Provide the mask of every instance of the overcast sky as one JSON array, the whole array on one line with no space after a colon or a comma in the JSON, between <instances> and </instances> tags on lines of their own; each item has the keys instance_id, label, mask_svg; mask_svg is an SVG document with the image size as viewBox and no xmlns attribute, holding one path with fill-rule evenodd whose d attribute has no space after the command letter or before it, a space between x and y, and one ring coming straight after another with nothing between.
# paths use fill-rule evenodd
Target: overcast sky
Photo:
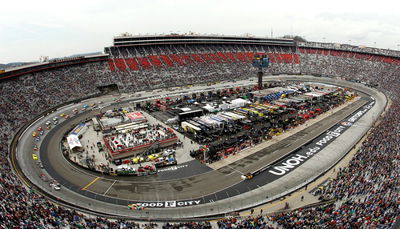
<instances>
[{"instance_id":1,"label":"overcast sky","mask_svg":"<svg viewBox=\"0 0 400 229\"><path fill-rule=\"evenodd\" d=\"M143 0L139 1L133 0L62 0L10 1L6 0L1 2L0 9L0 63L23 61L38 61L40 56L59 57L82 53L103 51L104 46L111 46L113 36L126 32L134 34L148 34L178 32L183 33L191 31L206 34L242 35L247 33L257 36L270 36L272 29L274 37L290 34L300 35L311 41L323 41L330 42L349 43L358 45L375 46L382 48L399 49L400 39L400 14L398 1L370 1L366 0L362 1L341 0L329 1L314 0L280 1L254 0L250 1L240 0Z\"/></svg>"}]
</instances>

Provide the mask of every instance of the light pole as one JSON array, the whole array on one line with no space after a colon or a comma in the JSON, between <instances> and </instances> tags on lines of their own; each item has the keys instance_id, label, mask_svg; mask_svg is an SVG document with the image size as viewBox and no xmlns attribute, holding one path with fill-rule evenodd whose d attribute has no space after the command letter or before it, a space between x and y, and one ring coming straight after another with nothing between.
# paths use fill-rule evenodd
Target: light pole
<instances>
[{"instance_id":1,"label":"light pole","mask_svg":"<svg viewBox=\"0 0 400 229\"><path fill-rule=\"evenodd\" d=\"M266 54L261 55L257 54L254 57L252 64L254 68L255 67L259 69L257 70L259 70L257 74L258 80L258 90L262 90L263 88L262 82L263 70L261 69L266 68L267 68L269 64L269 59Z\"/></svg>"}]
</instances>

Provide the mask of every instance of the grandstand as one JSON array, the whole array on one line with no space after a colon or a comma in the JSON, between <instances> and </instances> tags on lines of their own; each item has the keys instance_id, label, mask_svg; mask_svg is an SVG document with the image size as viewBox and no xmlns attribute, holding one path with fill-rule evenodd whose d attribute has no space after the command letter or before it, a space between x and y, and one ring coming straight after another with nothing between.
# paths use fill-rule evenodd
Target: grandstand
<instances>
[{"instance_id":1,"label":"grandstand","mask_svg":"<svg viewBox=\"0 0 400 229\"><path fill-rule=\"evenodd\" d=\"M87 97L100 95L105 87L115 84L120 92L135 92L202 83L246 79L255 75L256 71L250 64L255 53L266 53L270 59L270 66L264 75L288 74L293 75L309 75L341 78L377 87L391 99L391 104L383 117L364 142L348 166L340 172L337 179L330 183L321 196L334 198L335 202L307 209L299 209L269 216L256 216L245 219L236 219L246 225L249 221L264 224L270 223L284 228L301 226L318 228L335 227L391 227L399 216L399 206L400 137L399 133L400 119L398 115L400 111L400 53L396 51L328 43L298 42L288 39L266 39L249 37L168 35L164 36L135 36L115 37L113 46L104 48L105 54L80 57L36 64L6 70L0 74L0 89L2 96L0 100L0 139L1 167L0 187L1 205L0 224L6 227L38 228L43 227L81 227L94 228L103 226L117 228L125 226L140 226L128 220L112 220L102 216L89 216L65 206L57 204L52 200L36 191L32 184L25 184L15 175L19 168L8 160L10 152L15 152L13 138L17 131L35 117L49 109L65 103ZM191 223L193 228L207 228L210 224L203 222ZM232 223L232 219L219 222L220 228L229 228ZM174 228L173 224L166 228Z\"/></svg>"}]
</instances>

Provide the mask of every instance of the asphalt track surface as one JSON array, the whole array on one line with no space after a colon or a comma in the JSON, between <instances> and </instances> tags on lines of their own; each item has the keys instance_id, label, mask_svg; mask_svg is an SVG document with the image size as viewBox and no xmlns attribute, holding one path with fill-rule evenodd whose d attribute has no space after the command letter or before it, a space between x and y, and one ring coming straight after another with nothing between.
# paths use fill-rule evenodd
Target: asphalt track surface
<instances>
[{"instance_id":1,"label":"asphalt track surface","mask_svg":"<svg viewBox=\"0 0 400 229\"><path fill-rule=\"evenodd\" d=\"M229 165L217 170L212 170L196 161L192 161L181 165L174 170L167 170L160 172L156 176L136 177L124 177L104 176L78 167L67 162L60 152L60 142L65 133L83 119L90 118L98 111L88 111L72 118L67 122L63 122L53 128L49 134L44 138L40 148L40 157L47 172L64 186L72 191L93 199L118 205L127 205L131 203L178 201L195 201L199 204L221 200L247 192L271 182L275 178L266 172L260 174L251 180L241 181L240 175L252 172L267 165L292 152L323 133L329 128L350 115L369 101L369 97L364 95L361 99L324 119L285 139Z\"/></svg>"}]
</instances>

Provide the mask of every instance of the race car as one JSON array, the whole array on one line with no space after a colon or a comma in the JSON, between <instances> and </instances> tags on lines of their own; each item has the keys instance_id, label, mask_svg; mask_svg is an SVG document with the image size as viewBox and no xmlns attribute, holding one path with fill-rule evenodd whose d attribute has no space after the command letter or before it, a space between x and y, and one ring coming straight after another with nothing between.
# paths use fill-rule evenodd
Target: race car
<instances>
[{"instance_id":1,"label":"race car","mask_svg":"<svg viewBox=\"0 0 400 229\"><path fill-rule=\"evenodd\" d=\"M39 161L38 160L37 164L39 168L43 169L44 168L43 164Z\"/></svg>"},{"instance_id":2,"label":"race car","mask_svg":"<svg viewBox=\"0 0 400 229\"><path fill-rule=\"evenodd\" d=\"M165 158L161 158L157 159L157 160L154 165L155 165L156 168L159 168L168 166L172 165L176 165L177 163L176 159L173 157L163 157Z\"/></svg>"},{"instance_id":3,"label":"race car","mask_svg":"<svg viewBox=\"0 0 400 229\"><path fill-rule=\"evenodd\" d=\"M42 174L39 175L40 179L41 179L45 182L48 182L49 180L49 179L46 175L42 173Z\"/></svg>"},{"instance_id":4,"label":"race car","mask_svg":"<svg viewBox=\"0 0 400 229\"><path fill-rule=\"evenodd\" d=\"M144 207L140 206L142 205L136 204L129 204L128 207L130 210L144 210Z\"/></svg>"},{"instance_id":5,"label":"race car","mask_svg":"<svg viewBox=\"0 0 400 229\"><path fill-rule=\"evenodd\" d=\"M60 184L59 184L55 182L52 182L48 185L51 187L55 190L57 191L61 190L61 188Z\"/></svg>"},{"instance_id":6,"label":"race car","mask_svg":"<svg viewBox=\"0 0 400 229\"><path fill-rule=\"evenodd\" d=\"M58 124L58 117L55 117L51 120L53 120L53 124L56 125Z\"/></svg>"},{"instance_id":7,"label":"race car","mask_svg":"<svg viewBox=\"0 0 400 229\"><path fill-rule=\"evenodd\" d=\"M34 153L32 155L32 159L34 160L38 160L38 156Z\"/></svg>"},{"instance_id":8,"label":"race car","mask_svg":"<svg viewBox=\"0 0 400 229\"><path fill-rule=\"evenodd\" d=\"M131 159L134 164L138 164L145 161L143 157L136 157Z\"/></svg>"},{"instance_id":9,"label":"race car","mask_svg":"<svg viewBox=\"0 0 400 229\"><path fill-rule=\"evenodd\" d=\"M46 124L46 128L47 130L51 129L51 126L52 122L50 121L48 121L44 124Z\"/></svg>"},{"instance_id":10,"label":"race car","mask_svg":"<svg viewBox=\"0 0 400 229\"><path fill-rule=\"evenodd\" d=\"M245 180L249 180L253 178L253 174L249 173L243 175L242 174L241 179Z\"/></svg>"},{"instance_id":11,"label":"race car","mask_svg":"<svg viewBox=\"0 0 400 229\"><path fill-rule=\"evenodd\" d=\"M152 155L148 155L147 159L149 160L147 161L152 161L158 158L160 156L157 154L150 154Z\"/></svg>"},{"instance_id":12,"label":"race car","mask_svg":"<svg viewBox=\"0 0 400 229\"><path fill-rule=\"evenodd\" d=\"M145 170L150 171L155 171L155 168L153 166L147 165L143 167Z\"/></svg>"},{"instance_id":13,"label":"race car","mask_svg":"<svg viewBox=\"0 0 400 229\"><path fill-rule=\"evenodd\" d=\"M32 134L32 137L36 137L37 136L37 132L35 130Z\"/></svg>"},{"instance_id":14,"label":"race car","mask_svg":"<svg viewBox=\"0 0 400 229\"><path fill-rule=\"evenodd\" d=\"M166 156L167 157L175 153L175 150L173 149L168 149L163 152L163 156Z\"/></svg>"}]
</instances>

